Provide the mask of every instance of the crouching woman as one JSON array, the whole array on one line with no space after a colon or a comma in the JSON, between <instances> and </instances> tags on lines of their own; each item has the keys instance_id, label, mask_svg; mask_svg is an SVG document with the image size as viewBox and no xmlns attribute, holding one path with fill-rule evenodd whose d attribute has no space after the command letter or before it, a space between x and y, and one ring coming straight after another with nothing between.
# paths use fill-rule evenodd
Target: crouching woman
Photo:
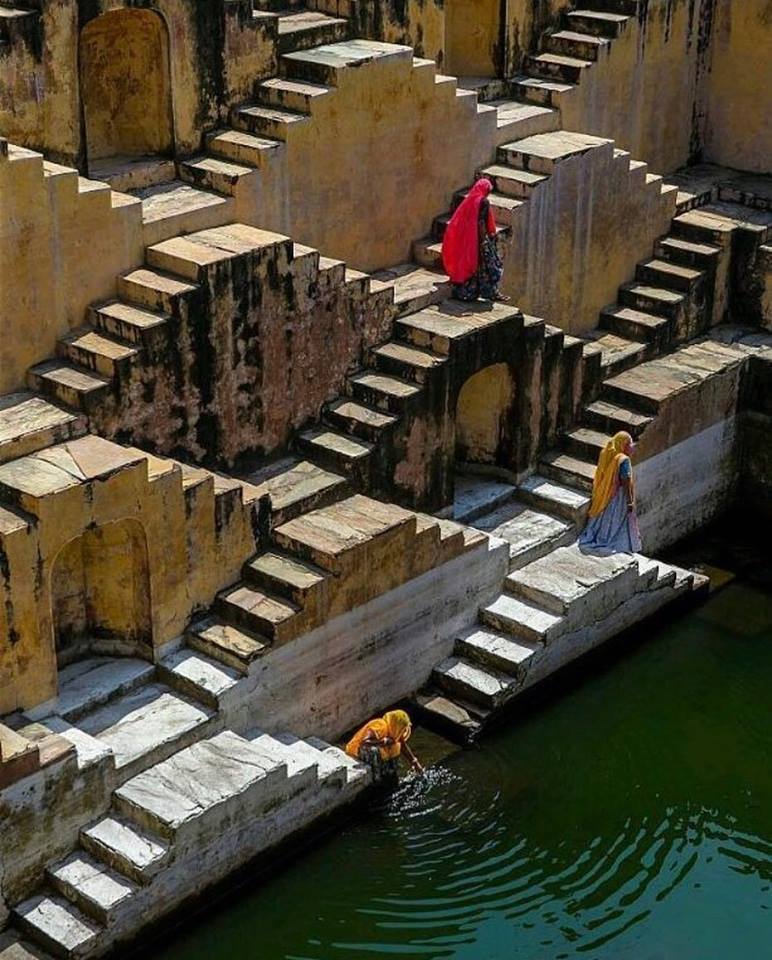
<instances>
[{"instance_id":1,"label":"crouching woman","mask_svg":"<svg viewBox=\"0 0 772 960\"><path fill-rule=\"evenodd\" d=\"M410 763L412 768L419 772L423 772L423 768L406 743L412 732L411 720L404 710L395 710L386 713L383 717L374 719L362 726L346 745L346 753L353 758L369 763L373 768L377 777L396 776L398 768L397 760L404 753Z\"/></svg>"}]
</instances>

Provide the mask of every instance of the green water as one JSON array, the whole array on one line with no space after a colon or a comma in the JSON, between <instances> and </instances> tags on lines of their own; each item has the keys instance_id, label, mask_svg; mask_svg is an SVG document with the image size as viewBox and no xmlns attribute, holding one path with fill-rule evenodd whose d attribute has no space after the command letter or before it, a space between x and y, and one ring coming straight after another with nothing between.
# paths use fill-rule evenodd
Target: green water
<instances>
[{"instance_id":1,"label":"green water","mask_svg":"<svg viewBox=\"0 0 772 960\"><path fill-rule=\"evenodd\" d=\"M409 780L382 806L263 881L232 894L156 952L155 960L228 960L232 958L330 960L377 957L554 960L577 957L647 960L753 960L772 957L772 598L769 584L749 576L734 582L698 609L651 629L647 640L594 663L477 749L448 755L424 780Z\"/></svg>"}]
</instances>

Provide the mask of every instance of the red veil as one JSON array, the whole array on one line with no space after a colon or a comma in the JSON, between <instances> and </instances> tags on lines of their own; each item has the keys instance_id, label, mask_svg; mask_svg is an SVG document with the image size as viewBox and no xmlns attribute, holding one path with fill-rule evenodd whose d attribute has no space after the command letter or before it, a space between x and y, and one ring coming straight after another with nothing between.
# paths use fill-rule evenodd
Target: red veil
<instances>
[{"instance_id":1,"label":"red veil","mask_svg":"<svg viewBox=\"0 0 772 960\"><path fill-rule=\"evenodd\" d=\"M479 253L478 218L480 205L493 189L492 182L485 177L475 182L466 197L455 211L448 225L443 239L442 254L444 269L454 284L463 284L477 272ZM490 235L495 234L496 226L492 211L488 210L487 230Z\"/></svg>"}]
</instances>

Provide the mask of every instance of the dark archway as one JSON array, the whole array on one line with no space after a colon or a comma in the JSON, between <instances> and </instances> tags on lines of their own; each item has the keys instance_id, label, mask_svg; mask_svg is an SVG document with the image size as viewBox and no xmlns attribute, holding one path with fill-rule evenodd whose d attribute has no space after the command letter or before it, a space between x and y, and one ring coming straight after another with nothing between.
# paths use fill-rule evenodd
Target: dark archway
<instances>
[{"instance_id":1,"label":"dark archway","mask_svg":"<svg viewBox=\"0 0 772 960\"><path fill-rule=\"evenodd\" d=\"M173 154L173 116L168 31L164 20L155 12L139 9L118 9L99 16L84 26L79 43L80 87L84 121L86 161L89 169L108 166L105 161L131 160L139 157Z\"/></svg>"},{"instance_id":2,"label":"dark archway","mask_svg":"<svg viewBox=\"0 0 772 960\"><path fill-rule=\"evenodd\" d=\"M137 520L123 520L90 529L63 547L53 564L51 581L52 615L57 662L60 668L80 659L94 655L131 656L152 659L151 605L146 537L142 526Z\"/></svg>"},{"instance_id":3,"label":"dark archway","mask_svg":"<svg viewBox=\"0 0 772 960\"><path fill-rule=\"evenodd\" d=\"M459 393L456 408L455 432L456 440L456 462L459 467L478 466L513 470L515 465L514 453L516 382L510 365L506 363L495 363L477 372L464 383Z\"/></svg>"}]
</instances>

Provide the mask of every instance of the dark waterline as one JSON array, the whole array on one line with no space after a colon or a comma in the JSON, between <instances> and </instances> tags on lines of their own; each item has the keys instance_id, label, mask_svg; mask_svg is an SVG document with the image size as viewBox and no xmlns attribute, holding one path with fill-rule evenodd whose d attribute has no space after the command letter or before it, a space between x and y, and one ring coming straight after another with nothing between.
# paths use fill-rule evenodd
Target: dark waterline
<instances>
[{"instance_id":1,"label":"dark waterline","mask_svg":"<svg viewBox=\"0 0 772 960\"><path fill-rule=\"evenodd\" d=\"M422 780L408 780L383 806L294 861L266 882L236 891L154 953L155 960L337 960L386 956L470 960L594 958L620 960L761 960L772 956L772 595L770 588L768 540L756 531L740 537L734 520L683 548L693 556L739 571L739 578L696 610L652 628L652 636L606 664L596 660L575 684L473 750L448 755Z\"/></svg>"}]
</instances>

